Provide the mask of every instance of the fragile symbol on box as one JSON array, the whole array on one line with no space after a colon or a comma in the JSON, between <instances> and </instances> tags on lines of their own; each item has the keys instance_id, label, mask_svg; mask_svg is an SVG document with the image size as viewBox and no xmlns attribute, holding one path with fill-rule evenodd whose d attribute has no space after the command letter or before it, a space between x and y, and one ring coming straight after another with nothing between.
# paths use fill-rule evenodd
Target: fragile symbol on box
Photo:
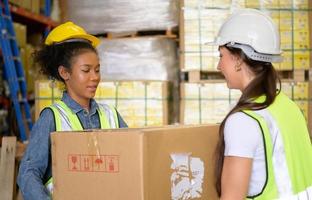
<instances>
[{"instance_id":1,"label":"fragile symbol on box","mask_svg":"<svg viewBox=\"0 0 312 200\"><path fill-rule=\"evenodd\" d=\"M119 156L117 155L96 155L76 154L69 154L68 157L68 171L79 172L99 172L114 173L118 173L119 171Z\"/></svg>"}]
</instances>

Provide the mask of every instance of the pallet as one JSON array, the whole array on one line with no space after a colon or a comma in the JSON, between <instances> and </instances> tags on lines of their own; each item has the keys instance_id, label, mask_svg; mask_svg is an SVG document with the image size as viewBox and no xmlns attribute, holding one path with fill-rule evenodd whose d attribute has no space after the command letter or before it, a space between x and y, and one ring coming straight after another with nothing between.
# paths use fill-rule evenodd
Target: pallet
<instances>
[{"instance_id":1,"label":"pallet","mask_svg":"<svg viewBox=\"0 0 312 200\"><path fill-rule=\"evenodd\" d=\"M185 82L196 83L203 82L211 80L224 80L224 76L218 71L210 71L194 70L190 70L188 71L182 71L180 76L181 80ZM309 81L310 73L312 76L312 71L305 69L297 69L293 70L289 70L277 71L280 78L281 79L287 79L295 81Z\"/></svg>"},{"instance_id":2,"label":"pallet","mask_svg":"<svg viewBox=\"0 0 312 200\"><path fill-rule=\"evenodd\" d=\"M0 186L1 184L0 191L0 199L5 200L12 200L13 198L14 186L14 178L15 162L16 142L16 137L3 137L2 144L1 152L0 169Z\"/></svg>"},{"instance_id":3,"label":"pallet","mask_svg":"<svg viewBox=\"0 0 312 200\"><path fill-rule=\"evenodd\" d=\"M194 83L198 83L207 81L216 80L224 80L224 76L218 71L206 71L196 70L192 70L190 71L182 71L180 75L181 75L181 80L184 82Z\"/></svg>"},{"instance_id":4,"label":"pallet","mask_svg":"<svg viewBox=\"0 0 312 200\"><path fill-rule=\"evenodd\" d=\"M309 81L309 78L311 71L307 69L296 69L292 70L282 70L277 71L281 79L291 79L297 81Z\"/></svg>"},{"instance_id":5,"label":"pallet","mask_svg":"<svg viewBox=\"0 0 312 200\"><path fill-rule=\"evenodd\" d=\"M0 149L1 154L0 159L0 199L3 200L13 200L11 199L21 200L23 199L21 194L20 191L16 192L16 180L18 169L18 164L20 161L23 155L26 148L26 145L22 143L16 141L16 137L3 137L2 140L2 146Z\"/></svg>"},{"instance_id":6,"label":"pallet","mask_svg":"<svg viewBox=\"0 0 312 200\"><path fill-rule=\"evenodd\" d=\"M98 34L95 36L107 38L108 39L127 38L145 37L152 36L170 38L174 39L178 38L178 33L176 28L169 28L166 30L156 30L138 31L134 31L115 33L108 33Z\"/></svg>"}]
</instances>

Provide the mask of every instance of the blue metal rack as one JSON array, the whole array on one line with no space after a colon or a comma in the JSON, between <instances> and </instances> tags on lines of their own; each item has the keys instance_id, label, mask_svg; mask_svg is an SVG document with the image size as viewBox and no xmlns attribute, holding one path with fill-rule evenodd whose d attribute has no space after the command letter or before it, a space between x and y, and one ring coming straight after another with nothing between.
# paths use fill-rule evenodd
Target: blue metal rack
<instances>
[{"instance_id":1,"label":"blue metal rack","mask_svg":"<svg viewBox=\"0 0 312 200\"><path fill-rule=\"evenodd\" d=\"M44 15L48 17L50 17L51 13L51 0L45 0L45 4ZM46 38L46 37L50 31L50 28L52 27L47 27L45 30L44 34L44 38Z\"/></svg>"},{"instance_id":2,"label":"blue metal rack","mask_svg":"<svg viewBox=\"0 0 312 200\"><path fill-rule=\"evenodd\" d=\"M0 11L0 40L2 55L4 62L4 67L5 77L8 82L10 91L10 96L13 103L16 115L18 127L20 132L20 137L22 141L27 141L27 136L26 131L32 129L32 123L30 109L27 98L27 88L24 73L23 67L21 61L18 46L16 41L15 32L13 27L13 23L10 11L9 6L8 0L0 0Z\"/></svg>"}]
</instances>

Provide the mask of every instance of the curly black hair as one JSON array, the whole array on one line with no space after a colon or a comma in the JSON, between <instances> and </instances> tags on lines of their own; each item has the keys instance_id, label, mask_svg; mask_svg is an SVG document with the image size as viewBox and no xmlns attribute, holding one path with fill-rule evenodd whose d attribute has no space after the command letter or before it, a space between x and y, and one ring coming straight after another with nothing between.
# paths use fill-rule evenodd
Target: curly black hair
<instances>
[{"instance_id":1,"label":"curly black hair","mask_svg":"<svg viewBox=\"0 0 312 200\"><path fill-rule=\"evenodd\" d=\"M73 42L65 42L58 44L48 45L44 45L42 49L34 52L34 61L39 64L40 68L40 72L50 78L58 80L64 82L64 81L61 77L58 72L58 67L63 66L69 70L71 70L72 62L75 57L87 51L91 51L97 54L97 51L90 43L82 41L75 41Z\"/></svg>"}]
</instances>

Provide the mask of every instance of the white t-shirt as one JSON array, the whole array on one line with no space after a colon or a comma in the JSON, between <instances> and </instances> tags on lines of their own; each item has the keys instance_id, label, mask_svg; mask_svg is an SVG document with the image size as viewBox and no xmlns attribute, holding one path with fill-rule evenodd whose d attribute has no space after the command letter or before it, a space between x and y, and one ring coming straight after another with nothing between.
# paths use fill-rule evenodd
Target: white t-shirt
<instances>
[{"instance_id":1,"label":"white t-shirt","mask_svg":"<svg viewBox=\"0 0 312 200\"><path fill-rule=\"evenodd\" d=\"M226 121L224 130L225 150L224 156L233 156L244 157L253 159L252 170L248 193L248 196L253 196L259 194L262 190L264 186L266 179L264 145L262 134L260 127L257 121L249 116L241 112L237 112L229 116Z\"/></svg>"}]
</instances>

